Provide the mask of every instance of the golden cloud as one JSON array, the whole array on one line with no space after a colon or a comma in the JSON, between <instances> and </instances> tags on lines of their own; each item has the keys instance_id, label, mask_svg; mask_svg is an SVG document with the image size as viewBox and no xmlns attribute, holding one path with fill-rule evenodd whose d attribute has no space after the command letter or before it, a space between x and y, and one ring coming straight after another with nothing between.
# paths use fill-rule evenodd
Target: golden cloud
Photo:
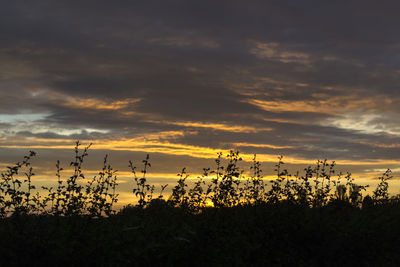
<instances>
[{"instance_id":1,"label":"golden cloud","mask_svg":"<svg viewBox=\"0 0 400 267\"><path fill-rule=\"evenodd\" d=\"M164 121L158 122L160 121L150 121L148 122L155 123L160 123L164 124L182 126L186 127L203 128L209 128L211 129L224 131L240 133L255 133L267 131L272 131L273 129L274 128L262 127L255 127L247 126L235 125L231 125L220 123L212 123L190 122L182 122Z\"/></svg>"}]
</instances>

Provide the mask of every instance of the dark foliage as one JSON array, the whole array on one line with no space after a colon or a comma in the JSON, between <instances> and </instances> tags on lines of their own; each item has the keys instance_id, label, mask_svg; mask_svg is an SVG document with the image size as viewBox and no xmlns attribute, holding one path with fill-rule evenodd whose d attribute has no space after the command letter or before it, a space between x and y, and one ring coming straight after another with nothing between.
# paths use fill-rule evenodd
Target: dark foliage
<instances>
[{"instance_id":1,"label":"dark foliage","mask_svg":"<svg viewBox=\"0 0 400 267\"><path fill-rule=\"evenodd\" d=\"M45 263L52 265L149 266L338 266L396 266L400 264L400 227L400 197L388 195L388 182L392 177L389 169L379 179L379 183L372 196L362 194L366 187L355 184L351 174L334 173L335 163L324 160L306 168L303 173L290 174L284 167L283 157L279 157L276 167L276 180L265 180L262 176L261 164L254 155L248 178L239 164L241 158L238 151L231 151L224 159L222 152L217 155L215 168L204 168L201 176L190 187L188 181L189 175L185 168L178 175L178 181L168 198L164 198L163 193L167 185L163 185L159 196L154 196L155 187L148 183L146 175L151 167L149 154L143 161L142 176L137 177L137 167L129 160L134 182L133 194L137 199L137 203L126 206L118 212L112 208L118 200L117 187L117 172L108 163L108 156L104 158L103 167L95 177L87 179L81 169L90 145L81 152L77 141L75 148L75 158L70 164L73 168L73 175L63 180L60 162L56 163L56 176L58 180L56 188L43 188L45 193L39 194L31 180L35 175L29 161L36 155L34 151L1 174L0 189L0 247L2 251L1 264L5 266L37 265ZM19 178L21 172L25 178Z\"/></svg>"}]
</instances>

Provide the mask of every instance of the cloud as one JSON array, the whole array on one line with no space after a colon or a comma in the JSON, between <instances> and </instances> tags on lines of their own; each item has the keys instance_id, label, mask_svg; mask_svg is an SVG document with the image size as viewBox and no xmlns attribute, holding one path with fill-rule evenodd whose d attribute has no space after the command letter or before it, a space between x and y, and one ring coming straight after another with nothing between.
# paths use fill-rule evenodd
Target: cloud
<instances>
[{"instance_id":1,"label":"cloud","mask_svg":"<svg viewBox=\"0 0 400 267\"><path fill-rule=\"evenodd\" d=\"M219 149L239 148L250 157L254 153L262 154L265 161L272 162L278 154L286 154L293 165L297 162L307 163L317 158L329 158L352 163L358 162L396 165L399 157L399 115L400 83L398 58L399 38L397 26L400 22L397 2L380 5L366 0L354 10L356 1L324 3L316 1L249 1L141 1L87 1L78 4L70 1L42 1L38 2L14 1L4 4L0 12L0 59L3 63L0 73L0 133L2 147L16 149L33 147L63 151L76 139L96 142L99 150L163 153L183 158L197 157L211 159Z\"/></svg>"},{"instance_id":2,"label":"cloud","mask_svg":"<svg viewBox=\"0 0 400 267\"><path fill-rule=\"evenodd\" d=\"M281 48L279 43L273 42L269 43L255 42L253 48L249 52L260 58L264 58L269 59L273 61L278 61L284 63L293 63L310 64L309 55L304 53L291 51L289 50L285 50Z\"/></svg>"}]
</instances>

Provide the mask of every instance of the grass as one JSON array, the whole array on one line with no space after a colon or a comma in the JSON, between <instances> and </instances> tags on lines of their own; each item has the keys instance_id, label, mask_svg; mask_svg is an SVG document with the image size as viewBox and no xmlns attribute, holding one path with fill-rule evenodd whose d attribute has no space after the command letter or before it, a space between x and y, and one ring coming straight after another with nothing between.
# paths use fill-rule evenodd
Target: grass
<instances>
[{"instance_id":1,"label":"grass","mask_svg":"<svg viewBox=\"0 0 400 267\"><path fill-rule=\"evenodd\" d=\"M185 167L178 176L178 180L169 196L163 196L167 185L163 185L159 194L155 195L155 187L148 183L146 176L151 167L149 154L143 161L140 170L129 160L135 186L131 195L139 200L117 211L114 207L118 200L116 171L109 165L106 156L102 168L95 177L87 178L81 166L88 155L90 146L81 149L78 141L75 147L75 157L70 164L74 171L70 177L63 179L60 163L56 163L57 184L53 187L43 187L44 193L40 194L32 181L35 174L30 162L36 154L32 152L19 162L1 174L0 189L0 243L1 251L0 263L7 266L36 265L43 264L119 266L177 266L182 265L203 266L395 266L400 264L400 242L400 197L388 195L388 181L393 177L388 169L379 179L379 183L371 195L366 194L366 186L357 185L350 174L335 173L335 162L318 161L316 165L307 167L302 174L290 174L284 167L283 157L279 157L275 167L276 179L269 181L263 179L261 165L255 155L248 178L238 164L241 160L239 152L233 150L225 157L221 152L217 156L214 169L204 168L203 173L190 187L187 182L188 176Z\"/></svg>"}]
</instances>

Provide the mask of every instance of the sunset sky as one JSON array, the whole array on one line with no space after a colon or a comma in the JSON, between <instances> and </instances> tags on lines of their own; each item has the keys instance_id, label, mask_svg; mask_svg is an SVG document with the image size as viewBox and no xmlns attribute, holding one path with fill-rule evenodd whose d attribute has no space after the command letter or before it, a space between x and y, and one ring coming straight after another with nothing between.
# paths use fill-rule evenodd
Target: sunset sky
<instances>
[{"instance_id":1,"label":"sunset sky","mask_svg":"<svg viewBox=\"0 0 400 267\"><path fill-rule=\"evenodd\" d=\"M255 152L263 163L264 176L272 175L278 155L283 155L288 168L301 171L306 165L314 164L319 159L336 160L339 170L350 171L361 181L368 182L390 167L396 179L400 170L400 26L399 1L216 1L65 1L14 1L3 2L0 11L0 168L21 160L30 149L39 153L33 165L37 172L35 179L44 183L55 183L55 163L58 158L66 169L73 158L74 141L79 140L84 144L93 143L85 168L93 175L102 165L102 158L106 153L127 186L120 187L128 193L131 188L128 164L129 158L140 167L140 161L150 152L151 174L156 183L171 182L183 166L192 174L201 173L203 167L213 167L217 152L237 148L248 162Z\"/></svg>"}]
</instances>

